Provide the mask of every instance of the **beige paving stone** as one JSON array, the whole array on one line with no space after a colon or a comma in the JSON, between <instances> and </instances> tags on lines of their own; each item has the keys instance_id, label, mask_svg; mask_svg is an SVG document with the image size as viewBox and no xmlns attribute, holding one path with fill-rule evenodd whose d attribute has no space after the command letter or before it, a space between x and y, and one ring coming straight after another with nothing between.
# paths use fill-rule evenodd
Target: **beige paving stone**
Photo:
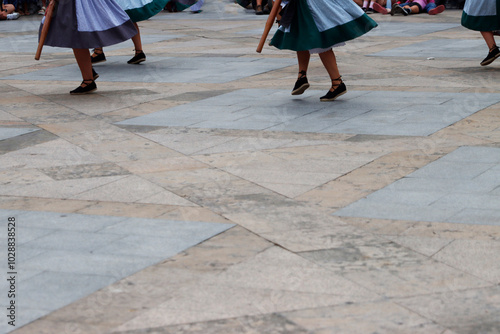
<instances>
[{"instance_id":1,"label":"beige paving stone","mask_svg":"<svg viewBox=\"0 0 500 334\"><path fill-rule=\"evenodd\" d=\"M344 302L377 298L375 294L333 272L329 273L321 266L315 265L303 258L277 247L271 247L258 254L253 258L235 265L209 280L207 284L221 284L227 287L232 287L286 291L333 295Z\"/></svg>"},{"instance_id":2,"label":"beige paving stone","mask_svg":"<svg viewBox=\"0 0 500 334\"><path fill-rule=\"evenodd\" d=\"M310 332L319 333L371 333L375 332L411 334L416 333L431 333L440 334L444 333L445 328L422 316L391 301L379 301L368 303L357 303L351 304L281 313L287 319L306 329Z\"/></svg>"},{"instance_id":3,"label":"beige paving stone","mask_svg":"<svg viewBox=\"0 0 500 334\"><path fill-rule=\"evenodd\" d=\"M345 303L345 298L337 295L304 293L291 291L259 290L252 289L211 286L208 294L206 286L200 286L192 287L188 290L180 289L183 297L179 299L175 297L152 310L148 311L116 328L115 331L120 331L187 323L231 318L246 315L254 315L284 311L316 306L324 306ZM224 300L224 303L219 303L218 300Z\"/></svg>"},{"instance_id":4,"label":"beige paving stone","mask_svg":"<svg viewBox=\"0 0 500 334\"><path fill-rule=\"evenodd\" d=\"M165 262L165 268L178 268L187 269L196 272L218 273L228 268L233 265L244 261L255 256L255 255L272 246L270 242L258 237L252 233L240 227L234 227L228 231L212 238L204 243L183 252L173 257Z\"/></svg>"},{"instance_id":5,"label":"beige paving stone","mask_svg":"<svg viewBox=\"0 0 500 334\"><path fill-rule=\"evenodd\" d=\"M97 202L89 201L83 201L64 199L31 198L30 197L0 196L0 206L4 209L20 210L41 211L47 211L67 213L73 213L86 208L95 204Z\"/></svg>"},{"instance_id":6,"label":"beige paving stone","mask_svg":"<svg viewBox=\"0 0 500 334\"><path fill-rule=\"evenodd\" d=\"M3 185L15 184L22 185L32 184L34 183L46 181L51 181L52 179L48 176L42 172L36 169L26 170L0 170L0 184Z\"/></svg>"},{"instance_id":7,"label":"beige paving stone","mask_svg":"<svg viewBox=\"0 0 500 334\"><path fill-rule=\"evenodd\" d=\"M183 206L195 205L188 201L168 191L157 185L137 176L125 176L89 190L72 195L70 198L75 199L101 201L124 202L126 203L133 202L154 204L177 205L185 205Z\"/></svg>"},{"instance_id":8,"label":"beige paving stone","mask_svg":"<svg viewBox=\"0 0 500 334\"><path fill-rule=\"evenodd\" d=\"M102 163L104 160L87 151L60 139L56 139L45 143L43 143L4 154L0 158L0 170L16 168L28 169L45 168L96 163Z\"/></svg>"},{"instance_id":9,"label":"beige paving stone","mask_svg":"<svg viewBox=\"0 0 500 334\"><path fill-rule=\"evenodd\" d=\"M484 225L472 225L448 223L411 222L405 223L403 222L408 228L401 234L410 236L435 237L449 239L482 240L489 241L493 240L497 241L500 240L500 232L496 226Z\"/></svg>"},{"instance_id":10,"label":"beige paving stone","mask_svg":"<svg viewBox=\"0 0 500 334\"><path fill-rule=\"evenodd\" d=\"M35 322L30 323L10 333L21 334L48 334L59 333L63 334L76 333L84 333L103 334L107 333L105 326L99 326L75 323L73 322L56 322L48 320L42 319Z\"/></svg>"},{"instance_id":11,"label":"beige paving stone","mask_svg":"<svg viewBox=\"0 0 500 334\"><path fill-rule=\"evenodd\" d=\"M208 209L200 207L189 206L187 207L177 206L172 210L167 212L157 217L159 219L190 221L212 222L217 223L231 223L230 221L218 214Z\"/></svg>"},{"instance_id":12,"label":"beige paving stone","mask_svg":"<svg viewBox=\"0 0 500 334\"><path fill-rule=\"evenodd\" d=\"M77 195L90 190L122 179L125 176L112 176L106 177L88 178L84 183L77 179L73 180L51 181L43 181L26 185L5 185L0 188L0 195L6 195L24 197L32 197L69 199L94 200L88 196L85 198L77 198Z\"/></svg>"},{"instance_id":13,"label":"beige paving stone","mask_svg":"<svg viewBox=\"0 0 500 334\"><path fill-rule=\"evenodd\" d=\"M246 316L228 319L217 320L197 323L192 323L170 326L155 327L154 329L149 329L154 333L189 333L221 334L240 333L244 334L257 333L278 333L299 334L306 333L307 331L278 314L263 314L265 315ZM113 333L131 334L145 332L142 330L133 330L129 331L122 331Z\"/></svg>"},{"instance_id":14,"label":"beige paving stone","mask_svg":"<svg viewBox=\"0 0 500 334\"><path fill-rule=\"evenodd\" d=\"M398 304L431 320L443 326L448 327L453 331L459 334L472 333L495 333L499 327L498 316L500 311L498 307L498 302L500 295L498 286L460 291L453 291L435 294L405 298L395 300Z\"/></svg>"},{"instance_id":15,"label":"beige paving stone","mask_svg":"<svg viewBox=\"0 0 500 334\"><path fill-rule=\"evenodd\" d=\"M153 173L167 171L184 170L191 169L206 168L207 165L196 160L188 157L170 157L172 158L156 159L141 160L135 161L130 161L118 162L117 164L128 170L132 173L136 174L140 174Z\"/></svg>"},{"instance_id":16,"label":"beige paving stone","mask_svg":"<svg viewBox=\"0 0 500 334\"><path fill-rule=\"evenodd\" d=\"M93 215L103 215L118 216L142 218L156 218L170 211L176 210L177 206L172 206L160 204L129 203L113 202L91 202L93 203L78 211L77 213Z\"/></svg>"},{"instance_id":17,"label":"beige paving stone","mask_svg":"<svg viewBox=\"0 0 500 334\"><path fill-rule=\"evenodd\" d=\"M338 220L334 217L326 217L312 227L310 224L285 231L278 231L259 234L267 239L287 249L297 252L304 252L337 248L350 247L354 245L360 246L368 243L379 242L385 239L361 231Z\"/></svg>"},{"instance_id":18,"label":"beige paving stone","mask_svg":"<svg viewBox=\"0 0 500 334\"><path fill-rule=\"evenodd\" d=\"M397 236L385 236L385 238L403 246L413 250L421 254L431 257L452 242L453 240L434 237L424 237L412 236L401 235Z\"/></svg>"},{"instance_id":19,"label":"beige paving stone","mask_svg":"<svg viewBox=\"0 0 500 334\"><path fill-rule=\"evenodd\" d=\"M496 284L500 284L500 268L498 265L498 256L500 248L500 241L496 240L465 240L463 239L454 241L439 251L433 258L454 267Z\"/></svg>"},{"instance_id":20,"label":"beige paving stone","mask_svg":"<svg viewBox=\"0 0 500 334\"><path fill-rule=\"evenodd\" d=\"M261 186L265 188L273 191L281 195L285 196L289 198L293 198L297 197L306 192L316 187L315 185L310 185L292 184L282 183L260 182L256 182Z\"/></svg>"},{"instance_id":21,"label":"beige paving stone","mask_svg":"<svg viewBox=\"0 0 500 334\"><path fill-rule=\"evenodd\" d=\"M397 297L408 296L438 292L459 290L490 286L492 283L459 269L458 270L443 263L428 259L429 258L392 242L376 242L370 241L359 246L355 245L341 248L302 253L304 257L333 271L364 287L385 297Z\"/></svg>"}]
</instances>

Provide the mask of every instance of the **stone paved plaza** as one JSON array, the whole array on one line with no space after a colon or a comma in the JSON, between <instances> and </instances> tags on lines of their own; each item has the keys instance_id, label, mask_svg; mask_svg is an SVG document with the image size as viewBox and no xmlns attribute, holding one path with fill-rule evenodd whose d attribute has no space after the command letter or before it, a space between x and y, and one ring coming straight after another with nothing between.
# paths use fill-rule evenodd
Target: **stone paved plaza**
<instances>
[{"instance_id":1,"label":"stone paved plaza","mask_svg":"<svg viewBox=\"0 0 500 334\"><path fill-rule=\"evenodd\" d=\"M34 61L40 16L0 22L0 219L2 223L0 301L3 311L0 333L32 334L247 333L328 333L491 334L500 332L500 60L484 68L479 65L488 50L480 35L460 26L461 11L453 8L438 15L390 16L372 14L380 27L334 51L349 92L332 103L319 102L331 83L317 55L312 57L308 77L312 87L299 97L289 95L297 76L296 54L266 46L261 54L255 52L266 18L226 0L208 0L200 14L163 12L140 25L147 61L139 65L125 64L134 52L131 40L105 49L108 61L96 65L98 92L83 97L67 94L82 81L71 50L45 47L40 61ZM16 327L8 325L9 283L7 225L10 216L16 219Z\"/></svg>"}]
</instances>

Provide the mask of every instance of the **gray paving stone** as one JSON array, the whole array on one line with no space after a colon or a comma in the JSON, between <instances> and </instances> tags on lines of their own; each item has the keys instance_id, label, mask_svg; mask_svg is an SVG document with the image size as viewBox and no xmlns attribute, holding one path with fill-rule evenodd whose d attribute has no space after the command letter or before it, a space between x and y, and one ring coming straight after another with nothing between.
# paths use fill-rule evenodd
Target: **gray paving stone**
<instances>
[{"instance_id":1,"label":"gray paving stone","mask_svg":"<svg viewBox=\"0 0 500 334\"><path fill-rule=\"evenodd\" d=\"M477 209L471 209L467 208L462 211L444 221L458 223L470 224L485 225L489 225L500 226L500 209L493 210Z\"/></svg>"},{"instance_id":2,"label":"gray paving stone","mask_svg":"<svg viewBox=\"0 0 500 334\"><path fill-rule=\"evenodd\" d=\"M424 206L406 205L394 203L373 202L368 199L362 199L334 213L333 215L338 216L360 217L386 219L418 221L442 222L446 221L458 213L461 209L445 208L447 209L437 208L432 208L428 206Z\"/></svg>"},{"instance_id":3,"label":"gray paving stone","mask_svg":"<svg viewBox=\"0 0 500 334\"><path fill-rule=\"evenodd\" d=\"M232 225L228 224L216 223L194 222L189 222L166 220L146 219L130 218L125 221L106 228L100 231L100 233L108 233L122 235L137 235L157 237L158 236L165 236L171 238L188 238L192 236L213 235L222 232Z\"/></svg>"},{"instance_id":4,"label":"gray paving stone","mask_svg":"<svg viewBox=\"0 0 500 334\"><path fill-rule=\"evenodd\" d=\"M52 311L77 300L93 292L114 282L115 278L111 276L102 276L98 275L70 273L51 271L45 271L25 281L20 284L19 302L20 306L48 311ZM62 289L63 286L68 288Z\"/></svg>"},{"instance_id":5,"label":"gray paving stone","mask_svg":"<svg viewBox=\"0 0 500 334\"><path fill-rule=\"evenodd\" d=\"M86 231L98 231L107 226L111 226L128 218L123 217L103 216L92 215L70 214L51 212L27 211L18 211L18 215L16 217L19 223L27 227L56 229L61 230Z\"/></svg>"},{"instance_id":6,"label":"gray paving stone","mask_svg":"<svg viewBox=\"0 0 500 334\"><path fill-rule=\"evenodd\" d=\"M459 209L465 208L472 209L499 210L500 210L500 196L492 196L488 194L483 195L475 194L477 195L467 194L457 194L451 193L437 200L430 206L438 208L448 208L453 207Z\"/></svg>"},{"instance_id":7,"label":"gray paving stone","mask_svg":"<svg viewBox=\"0 0 500 334\"><path fill-rule=\"evenodd\" d=\"M349 92L333 103L322 103L314 94L321 95L319 91L309 91L299 98L291 97L289 91L277 90L243 89L130 119L117 123L123 125L166 126L183 126L197 128L214 128L225 129L285 131L390 135L427 136L495 103L500 102L500 94L487 94L404 92L381 91L371 92ZM246 118L238 118L238 115L253 115ZM213 111L216 115L214 119L210 116ZM228 116L221 116L224 112Z\"/></svg>"},{"instance_id":8,"label":"gray paving stone","mask_svg":"<svg viewBox=\"0 0 500 334\"><path fill-rule=\"evenodd\" d=\"M38 249L57 250L67 250L90 251L124 238L123 235L104 234L78 231L52 231L52 233L41 236L28 242L24 243L27 247Z\"/></svg>"},{"instance_id":9,"label":"gray paving stone","mask_svg":"<svg viewBox=\"0 0 500 334\"><path fill-rule=\"evenodd\" d=\"M389 219L399 219L417 221L448 222L471 224L496 225L500 226L500 197L495 191L500 188L500 163L497 159L500 155L500 148L482 147L462 147L437 160L382 189L334 213L339 216L367 217Z\"/></svg>"},{"instance_id":10,"label":"gray paving stone","mask_svg":"<svg viewBox=\"0 0 500 334\"><path fill-rule=\"evenodd\" d=\"M19 293L18 304L20 308L33 310L32 316L18 318L19 324L25 324L36 319L151 265L155 264L230 228L231 224L174 221L154 219L145 219L105 216L12 210L0 210L1 225L6 227L8 217L16 217L17 227L16 265ZM8 302L6 296L1 296L0 301L2 308ZM5 238L0 238L0 247L6 248ZM5 287L7 282L0 282L0 288Z\"/></svg>"},{"instance_id":11,"label":"gray paving stone","mask_svg":"<svg viewBox=\"0 0 500 334\"><path fill-rule=\"evenodd\" d=\"M96 72L108 81L115 82L169 83L224 83L267 72L295 64L293 59L270 59L243 57L236 58L226 57L188 57L182 58L149 56L146 61L138 66L132 66L126 63L130 56L118 56L109 58L106 62L95 67ZM39 70L23 74L4 77L0 79L19 80L38 80L51 81L55 80L66 81L73 80L81 75L76 64ZM216 76L213 72L213 68L220 68Z\"/></svg>"},{"instance_id":12,"label":"gray paving stone","mask_svg":"<svg viewBox=\"0 0 500 334\"><path fill-rule=\"evenodd\" d=\"M464 163L450 162L442 162L438 160L437 161L421 168L407 176L411 178L422 178L441 179L445 178L459 180L468 179L472 179L475 177L480 175L495 166L493 163L474 163L468 162Z\"/></svg>"},{"instance_id":13,"label":"gray paving stone","mask_svg":"<svg viewBox=\"0 0 500 334\"><path fill-rule=\"evenodd\" d=\"M34 56L38 46L38 34L31 34L27 35L17 35L14 37L8 37L0 38L0 52L30 53ZM153 44L151 43L166 41L180 37L183 35L154 35L149 34L145 35L141 35L141 40L143 45ZM44 46L43 49L42 56L57 53L72 53L71 49L67 48L61 48L48 46ZM116 50L128 47L133 49L133 44L130 40L104 48L106 50ZM31 22L25 22L23 28L27 31L38 30L38 24ZM0 27L0 32L4 32L1 26ZM36 24L36 30L34 26Z\"/></svg>"},{"instance_id":14,"label":"gray paving stone","mask_svg":"<svg viewBox=\"0 0 500 334\"><path fill-rule=\"evenodd\" d=\"M381 190L367 196L367 200L374 202L385 203L403 204L404 205L420 207L430 205L441 199L441 198L447 194L445 192L425 191L413 191L409 190L401 191L395 191L385 188Z\"/></svg>"},{"instance_id":15,"label":"gray paving stone","mask_svg":"<svg viewBox=\"0 0 500 334\"><path fill-rule=\"evenodd\" d=\"M370 56L399 57L424 58L430 57L441 58L468 58L481 59L485 57L484 45L484 41L479 39L473 40L441 39L433 39L388 50L378 52L368 55Z\"/></svg>"},{"instance_id":16,"label":"gray paving stone","mask_svg":"<svg viewBox=\"0 0 500 334\"><path fill-rule=\"evenodd\" d=\"M34 132L39 130L40 129L20 128L14 128L8 127L10 128L0 128L0 141L3 140L19 136L25 134Z\"/></svg>"},{"instance_id":17,"label":"gray paving stone","mask_svg":"<svg viewBox=\"0 0 500 334\"><path fill-rule=\"evenodd\" d=\"M405 177L405 178L398 180L386 188L397 191L421 191L428 190L426 191L451 192L461 194L481 194L488 193L494 190L496 186L496 184L490 181L481 181L476 178L472 180L462 180L458 182L454 179L434 179L411 178Z\"/></svg>"},{"instance_id":18,"label":"gray paving stone","mask_svg":"<svg viewBox=\"0 0 500 334\"><path fill-rule=\"evenodd\" d=\"M20 227L17 237L17 243L20 244L25 244L30 242L33 240L43 237L52 233L54 233L54 229L36 228L31 227L27 229Z\"/></svg>"},{"instance_id":19,"label":"gray paving stone","mask_svg":"<svg viewBox=\"0 0 500 334\"><path fill-rule=\"evenodd\" d=\"M160 237L149 236L146 243L143 236L127 236L106 246L98 248L94 251L94 254L108 254L132 256L141 256L155 258L159 256L163 258L167 258L177 254L182 251L199 243L199 239L193 238Z\"/></svg>"},{"instance_id":20,"label":"gray paving stone","mask_svg":"<svg viewBox=\"0 0 500 334\"><path fill-rule=\"evenodd\" d=\"M475 162L479 160L484 163L499 163L500 159L499 148L493 147L477 147L465 146L457 149L443 157L439 159L442 162Z\"/></svg>"},{"instance_id":21,"label":"gray paving stone","mask_svg":"<svg viewBox=\"0 0 500 334\"><path fill-rule=\"evenodd\" d=\"M165 259L159 256L153 258L149 257L131 256L109 254L94 254L93 251L61 250L51 250L40 255L29 259L22 264L22 268L29 270L45 270L86 275L101 275L114 277L117 280L132 274L146 267ZM146 238L143 242L147 242Z\"/></svg>"},{"instance_id":22,"label":"gray paving stone","mask_svg":"<svg viewBox=\"0 0 500 334\"><path fill-rule=\"evenodd\" d=\"M7 33L15 31L18 32L31 32L35 33L38 32L40 25L40 20L35 20L31 21L20 19L16 20L14 20L2 21L2 25L0 25L0 32L3 33ZM3 43L0 43L1 44L3 45Z\"/></svg>"},{"instance_id":23,"label":"gray paving stone","mask_svg":"<svg viewBox=\"0 0 500 334\"><path fill-rule=\"evenodd\" d=\"M379 26L369 32L368 32L366 36L383 36L406 37L413 37L450 29L454 28L461 27L461 25L457 23L424 22L425 24L420 23L404 22L384 22L381 20L377 20L378 25Z\"/></svg>"}]
</instances>

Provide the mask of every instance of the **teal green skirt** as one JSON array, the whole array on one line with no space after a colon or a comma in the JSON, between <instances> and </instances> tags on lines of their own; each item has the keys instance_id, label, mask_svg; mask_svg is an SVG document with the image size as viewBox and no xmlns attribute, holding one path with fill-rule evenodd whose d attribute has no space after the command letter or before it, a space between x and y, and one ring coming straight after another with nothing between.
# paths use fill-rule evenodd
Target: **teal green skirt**
<instances>
[{"instance_id":1,"label":"teal green skirt","mask_svg":"<svg viewBox=\"0 0 500 334\"><path fill-rule=\"evenodd\" d=\"M316 49L326 49L349 40L352 40L365 34L377 26L377 23L369 17L351 0L297 0L297 10L291 22L290 26L286 28L280 26L272 39L270 44L280 49L286 49L296 51L302 51Z\"/></svg>"},{"instance_id":2,"label":"teal green skirt","mask_svg":"<svg viewBox=\"0 0 500 334\"><path fill-rule=\"evenodd\" d=\"M500 0L467 0L465 3L462 15L461 24L466 28L477 31L491 31L500 30Z\"/></svg>"}]
</instances>

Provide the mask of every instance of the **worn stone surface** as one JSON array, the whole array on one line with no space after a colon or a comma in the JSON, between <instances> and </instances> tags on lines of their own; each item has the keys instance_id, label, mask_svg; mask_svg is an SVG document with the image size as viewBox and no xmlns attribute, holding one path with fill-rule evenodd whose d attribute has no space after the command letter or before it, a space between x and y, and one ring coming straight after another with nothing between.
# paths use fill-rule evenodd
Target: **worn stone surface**
<instances>
[{"instance_id":1,"label":"worn stone surface","mask_svg":"<svg viewBox=\"0 0 500 334\"><path fill-rule=\"evenodd\" d=\"M289 96L297 74L296 53L265 46L261 55L255 52L266 18L225 0L207 0L201 14L163 12L139 24L147 61L137 66L126 64L133 50L131 40L105 48L107 62L96 64L98 91L89 96L71 96L67 93L81 81L71 50L45 47L40 61L34 61L40 16L28 16L0 23L0 215L5 228L8 216L17 218L18 322L14 329L2 320L0 331L24 334L39 333L131 334L148 333L419 333L459 334L498 333L500 314L498 254L500 250L500 99L499 60L483 68L479 64L488 51L480 34L460 26L461 10L449 9L438 15L372 15L380 27L334 50L348 92L332 104L319 101L331 82L318 57L313 55L307 72L311 88L300 96ZM1 306L6 307L7 280L0 283ZM7 249L7 239L0 236L0 248Z\"/></svg>"}]
</instances>

